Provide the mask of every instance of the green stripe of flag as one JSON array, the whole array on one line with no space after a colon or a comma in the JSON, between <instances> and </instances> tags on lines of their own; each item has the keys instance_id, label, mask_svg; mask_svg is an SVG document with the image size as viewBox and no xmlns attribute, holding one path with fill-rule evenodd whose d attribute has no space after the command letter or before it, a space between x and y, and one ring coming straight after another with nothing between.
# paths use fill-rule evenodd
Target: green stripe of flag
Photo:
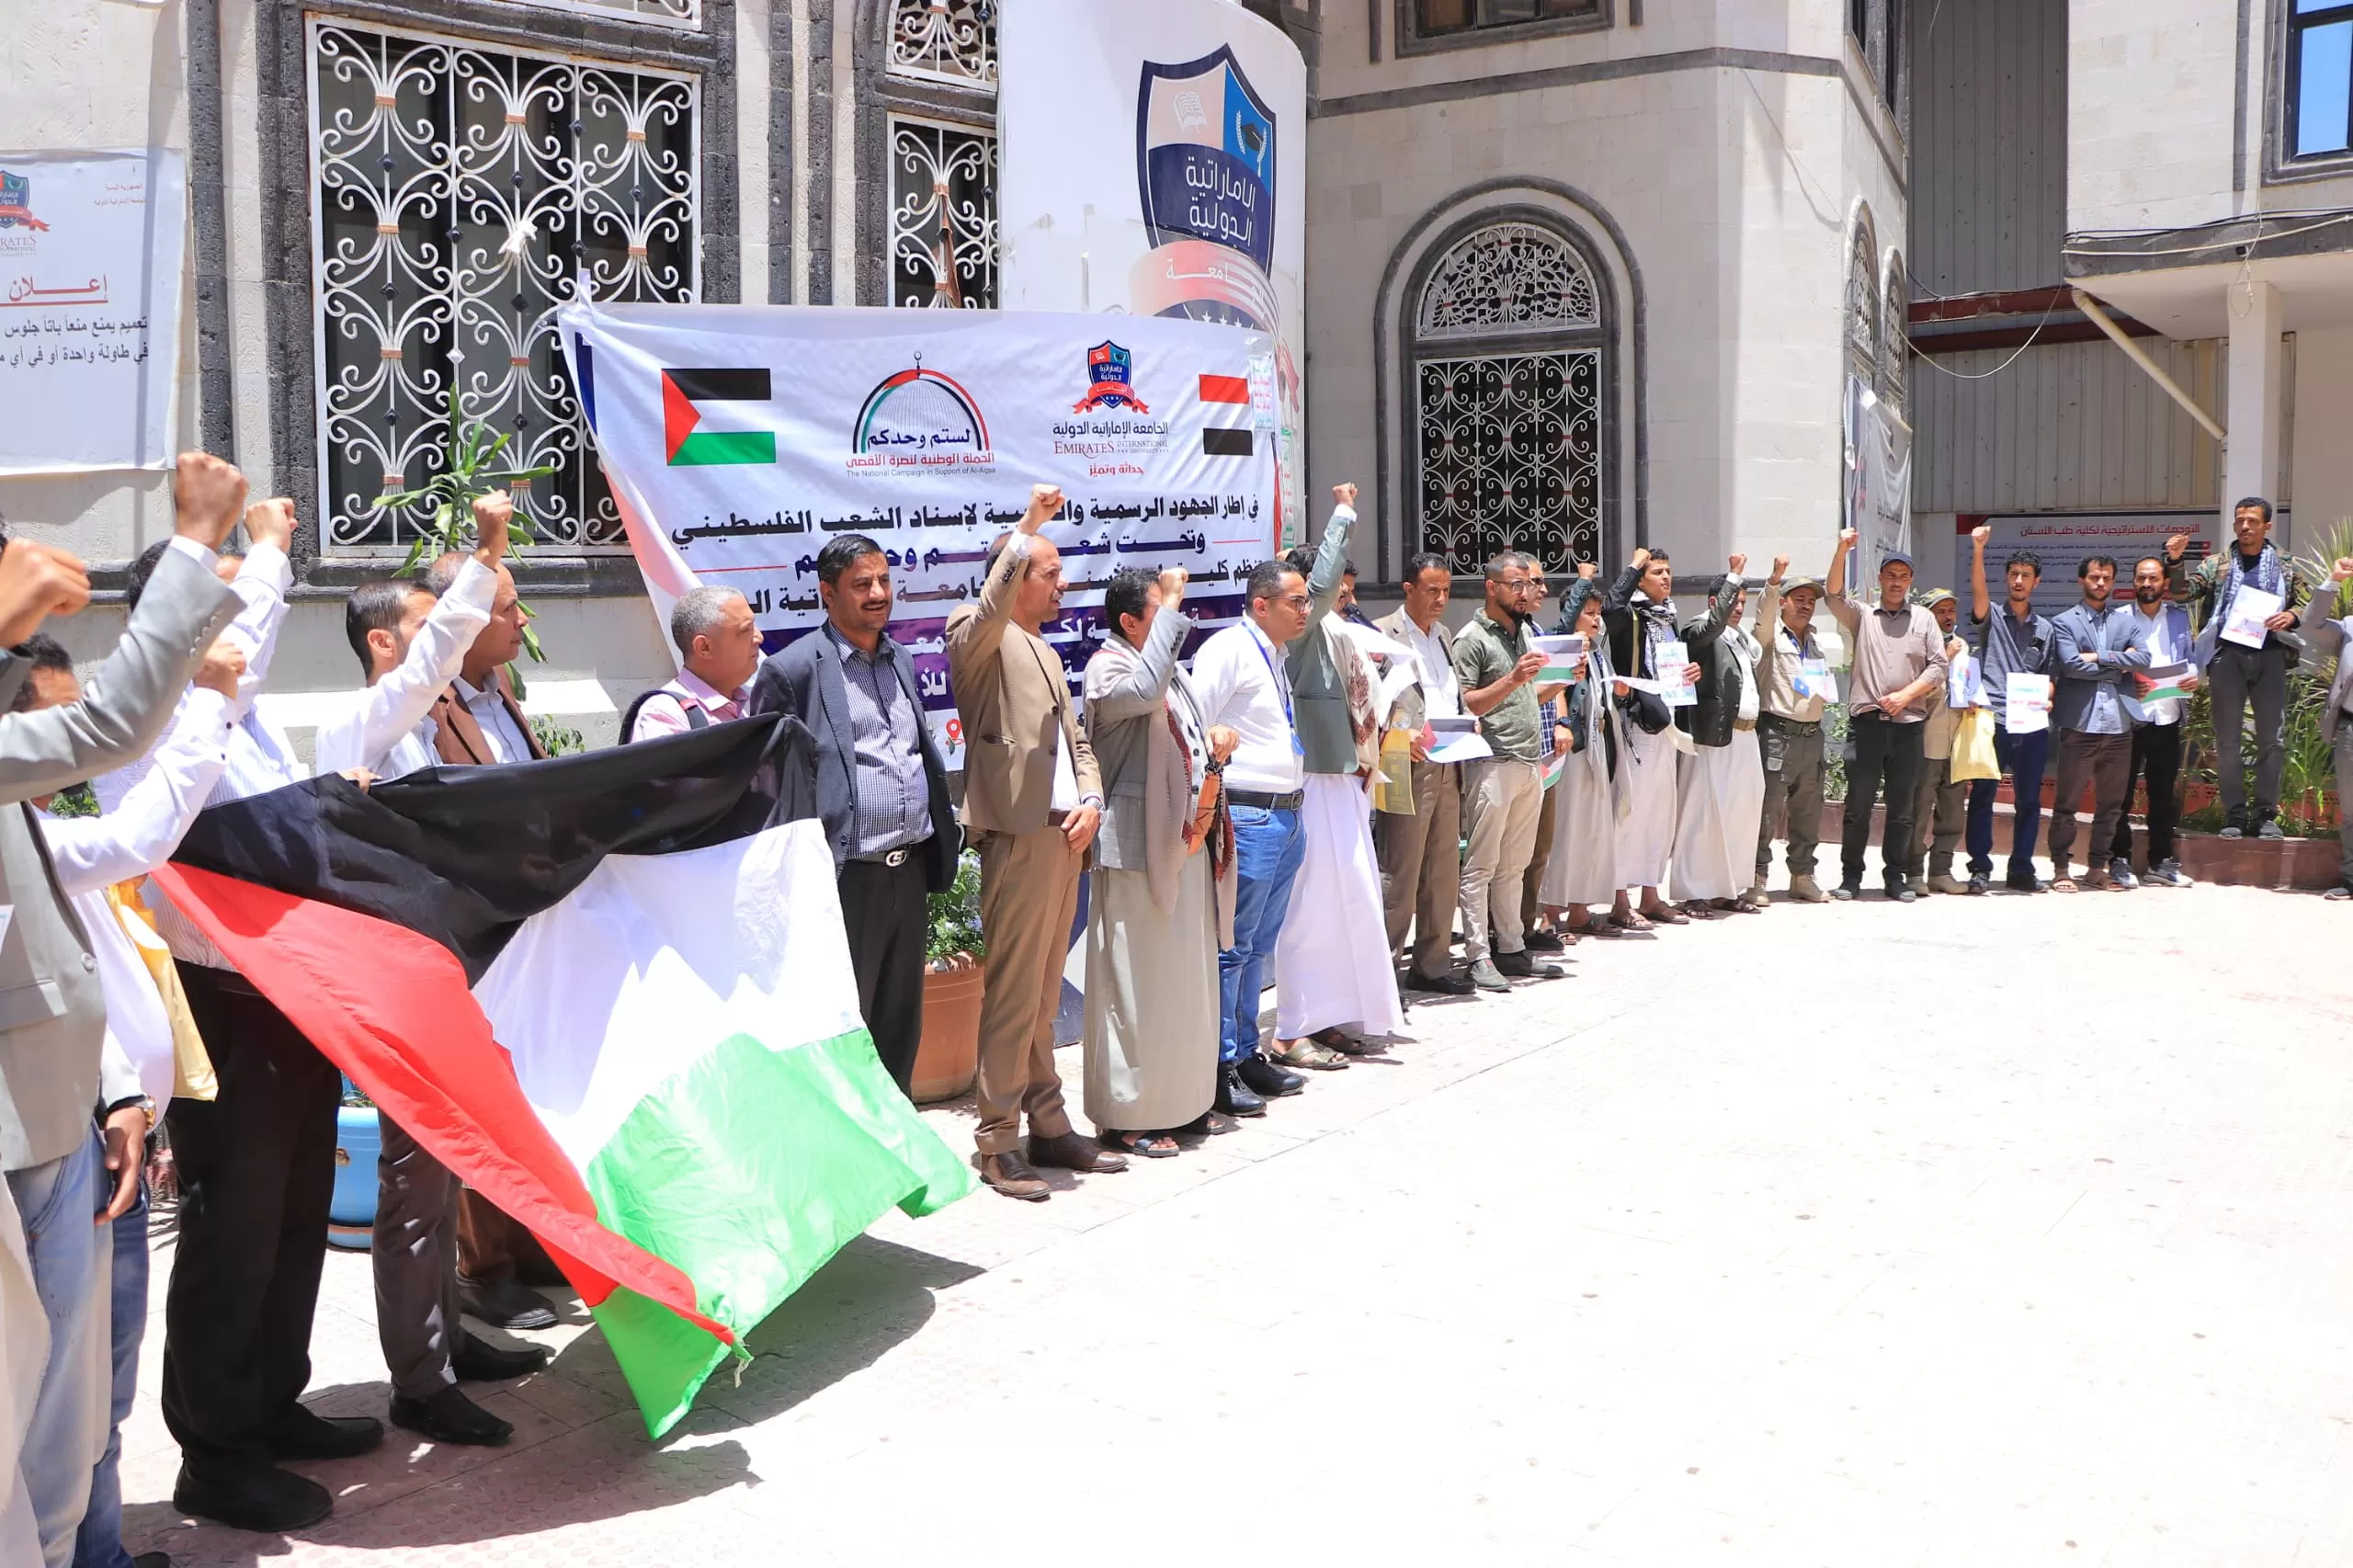
<instances>
[{"instance_id":1,"label":"green stripe of flag","mask_svg":"<svg viewBox=\"0 0 2353 1568\"><path fill-rule=\"evenodd\" d=\"M699 432L686 436L669 460L669 466L707 466L745 464L772 464L777 460L774 432Z\"/></svg>"},{"instance_id":2,"label":"green stripe of flag","mask_svg":"<svg viewBox=\"0 0 2353 1568\"><path fill-rule=\"evenodd\" d=\"M964 1196L974 1187L970 1170L922 1120L882 1070L867 1030L862 1027L827 1039L778 1050L739 1032L678 1071L639 1102L586 1168L585 1178L603 1224L682 1269L697 1285L699 1312L735 1331L740 1340L848 1242L894 1205L920 1216ZM596 1311L655 1437L676 1424L727 1350L708 1334L639 1297L620 1290Z\"/></svg>"}]
</instances>

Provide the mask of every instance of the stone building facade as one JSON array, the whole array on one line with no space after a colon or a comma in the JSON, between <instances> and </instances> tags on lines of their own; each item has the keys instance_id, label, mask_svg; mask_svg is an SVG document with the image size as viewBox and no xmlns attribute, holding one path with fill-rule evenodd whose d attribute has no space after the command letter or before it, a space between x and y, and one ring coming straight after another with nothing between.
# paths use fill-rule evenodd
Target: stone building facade
<instances>
[{"instance_id":1,"label":"stone building facade","mask_svg":"<svg viewBox=\"0 0 2353 1568\"><path fill-rule=\"evenodd\" d=\"M0 76L0 146L172 146L188 159L193 219L180 347L179 439L234 455L262 493L292 494L301 512L297 597L275 699L299 735L304 687L331 691L356 676L339 627L342 596L404 554L415 523L373 500L432 470L449 390L554 473L529 498L542 537L519 573L552 661L533 680L532 705L607 739L620 704L670 666L585 443L547 312L585 273L604 299L987 308L995 302L995 5L990 0L53 0L16 21ZM1836 525L1842 396L1850 374L1902 403L1908 99L1904 0L1802 0L1699 7L1600 0L1253 0L1299 42L1310 66L1307 408L1312 483L1357 479L1375 502L1367 574L1386 578L1416 549L1446 550L1466 574L1502 543L1533 549L1553 566L1661 542L1701 574L1734 548L1813 562ZM0 515L98 563L102 587L170 522L163 475L119 474L0 482ZM102 649L119 622L102 609L73 629L78 652Z\"/></svg>"}]
</instances>

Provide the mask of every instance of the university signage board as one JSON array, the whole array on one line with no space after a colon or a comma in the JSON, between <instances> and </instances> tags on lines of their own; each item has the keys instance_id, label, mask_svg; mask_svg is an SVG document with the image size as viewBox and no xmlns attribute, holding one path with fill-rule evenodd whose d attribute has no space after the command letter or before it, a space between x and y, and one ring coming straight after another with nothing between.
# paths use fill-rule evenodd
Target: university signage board
<instances>
[{"instance_id":1,"label":"university signage board","mask_svg":"<svg viewBox=\"0 0 2353 1568\"><path fill-rule=\"evenodd\" d=\"M658 611L699 583L742 589L772 650L823 622L815 558L831 537L868 533L889 551L899 607L891 634L913 653L927 716L957 767L964 738L952 709L943 632L948 615L978 597L989 545L1022 516L1033 483L1061 485L1069 508L1046 532L1061 549L1067 588L1060 620L1046 629L1074 684L1098 639L1103 586L1120 568L1184 566L1194 579L1185 607L1207 629L1239 617L1248 571L1267 556L1274 492L1274 445L1253 420L1251 369L1270 348L1265 335L1200 322L1032 312L652 305L565 306L558 321L597 448Z\"/></svg>"},{"instance_id":2,"label":"university signage board","mask_svg":"<svg viewBox=\"0 0 2353 1568\"><path fill-rule=\"evenodd\" d=\"M173 459L172 412L177 368L187 215L185 163L177 151L0 153L0 475L164 468Z\"/></svg>"},{"instance_id":3,"label":"university signage board","mask_svg":"<svg viewBox=\"0 0 2353 1568\"><path fill-rule=\"evenodd\" d=\"M1000 292L1007 308L1177 317L1245 326L1273 339L1248 371L1253 426L1274 437L1279 455L1280 543L1304 539L1303 452L1305 65L1297 48L1281 30L1225 0L1026 0L999 11Z\"/></svg>"}]
</instances>

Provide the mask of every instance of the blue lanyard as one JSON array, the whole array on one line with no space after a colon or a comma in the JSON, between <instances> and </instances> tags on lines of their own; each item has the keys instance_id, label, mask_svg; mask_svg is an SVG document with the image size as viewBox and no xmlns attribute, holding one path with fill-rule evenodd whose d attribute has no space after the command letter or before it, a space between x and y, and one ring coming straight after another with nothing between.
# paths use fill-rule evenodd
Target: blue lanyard
<instances>
[{"instance_id":1,"label":"blue lanyard","mask_svg":"<svg viewBox=\"0 0 2353 1568\"><path fill-rule=\"evenodd\" d=\"M1287 676L1278 666L1267 642L1262 641L1263 633L1252 635L1252 642L1265 663L1279 698L1290 735L1294 756L1303 756L1303 747L1298 736L1291 694Z\"/></svg>"}]
</instances>

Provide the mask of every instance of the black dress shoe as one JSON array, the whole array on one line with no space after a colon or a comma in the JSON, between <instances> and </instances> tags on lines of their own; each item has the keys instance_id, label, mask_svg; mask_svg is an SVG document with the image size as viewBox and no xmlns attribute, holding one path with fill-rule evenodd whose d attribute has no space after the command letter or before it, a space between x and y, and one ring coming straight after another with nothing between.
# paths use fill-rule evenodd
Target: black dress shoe
<instances>
[{"instance_id":1,"label":"black dress shoe","mask_svg":"<svg viewBox=\"0 0 2353 1568\"><path fill-rule=\"evenodd\" d=\"M978 1169L983 1183L1006 1196L1026 1201L1046 1201L1052 1196L1051 1187L1032 1170L1017 1153L1007 1151L1001 1153L981 1155Z\"/></svg>"},{"instance_id":2,"label":"black dress shoe","mask_svg":"<svg viewBox=\"0 0 2353 1568\"><path fill-rule=\"evenodd\" d=\"M1221 1063L1219 1082L1214 1100L1214 1111L1229 1117L1263 1117L1266 1112L1265 1100L1242 1082L1236 1063Z\"/></svg>"},{"instance_id":3,"label":"black dress shoe","mask_svg":"<svg viewBox=\"0 0 2353 1568\"><path fill-rule=\"evenodd\" d=\"M555 1325L558 1316L544 1299L511 1276L478 1282L460 1278L459 1286L462 1310L492 1326L510 1330L543 1329Z\"/></svg>"},{"instance_id":4,"label":"black dress shoe","mask_svg":"<svg viewBox=\"0 0 2353 1568\"><path fill-rule=\"evenodd\" d=\"M1128 1157L1101 1148L1099 1144L1071 1131L1052 1138L1041 1139L1033 1135L1028 1140L1026 1154L1032 1166L1044 1166L1093 1174L1113 1174L1129 1169Z\"/></svg>"},{"instance_id":5,"label":"black dress shoe","mask_svg":"<svg viewBox=\"0 0 2353 1568\"><path fill-rule=\"evenodd\" d=\"M369 1416L324 1417L298 1403L280 1422L268 1439L269 1457L278 1461L344 1460L370 1451L383 1441L383 1424Z\"/></svg>"},{"instance_id":6,"label":"black dress shoe","mask_svg":"<svg viewBox=\"0 0 2353 1568\"><path fill-rule=\"evenodd\" d=\"M176 1511L235 1528L266 1534L282 1534L318 1523L332 1513L332 1497L324 1486L287 1471L272 1467L231 1477L201 1478L182 1465L171 1500Z\"/></svg>"},{"instance_id":7,"label":"black dress shoe","mask_svg":"<svg viewBox=\"0 0 2353 1568\"><path fill-rule=\"evenodd\" d=\"M390 1407L392 1423L439 1443L466 1446L501 1446L512 1437L513 1425L482 1409L454 1385L440 1389L425 1400L394 1397Z\"/></svg>"},{"instance_id":8,"label":"black dress shoe","mask_svg":"<svg viewBox=\"0 0 2353 1568\"><path fill-rule=\"evenodd\" d=\"M1523 950L1516 953L1495 953L1493 960L1495 968L1502 975L1513 977L1548 979L1563 977L1564 971L1560 966L1547 962L1539 962Z\"/></svg>"},{"instance_id":9,"label":"black dress shoe","mask_svg":"<svg viewBox=\"0 0 2353 1568\"><path fill-rule=\"evenodd\" d=\"M451 1358L452 1372L459 1380L468 1381L495 1381L522 1377L544 1369L552 1355L547 1347L534 1345L502 1349L470 1333L461 1333L460 1343Z\"/></svg>"},{"instance_id":10,"label":"black dress shoe","mask_svg":"<svg viewBox=\"0 0 2353 1568\"><path fill-rule=\"evenodd\" d=\"M1531 928L1523 933L1524 949L1549 952L1565 951L1565 945L1558 935L1548 929Z\"/></svg>"},{"instance_id":11,"label":"black dress shoe","mask_svg":"<svg viewBox=\"0 0 2353 1568\"><path fill-rule=\"evenodd\" d=\"M1465 995L1473 994L1477 988L1467 975L1452 972L1434 977L1408 971L1404 983L1406 989L1442 994Z\"/></svg>"},{"instance_id":12,"label":"black dress shoe","mask_svg":"<svg viewBox=\"0 0 2353 1568\"><path fill-rule=\"evenodd\" d=\"M1255 1052L1243 1058L1236 1067L1241 1082L1264 1098L1284 1097L1301 1093L1306 1081L1300 1075L1279 1066L1260 1054Z\"/></svg>"}]
</instances>

